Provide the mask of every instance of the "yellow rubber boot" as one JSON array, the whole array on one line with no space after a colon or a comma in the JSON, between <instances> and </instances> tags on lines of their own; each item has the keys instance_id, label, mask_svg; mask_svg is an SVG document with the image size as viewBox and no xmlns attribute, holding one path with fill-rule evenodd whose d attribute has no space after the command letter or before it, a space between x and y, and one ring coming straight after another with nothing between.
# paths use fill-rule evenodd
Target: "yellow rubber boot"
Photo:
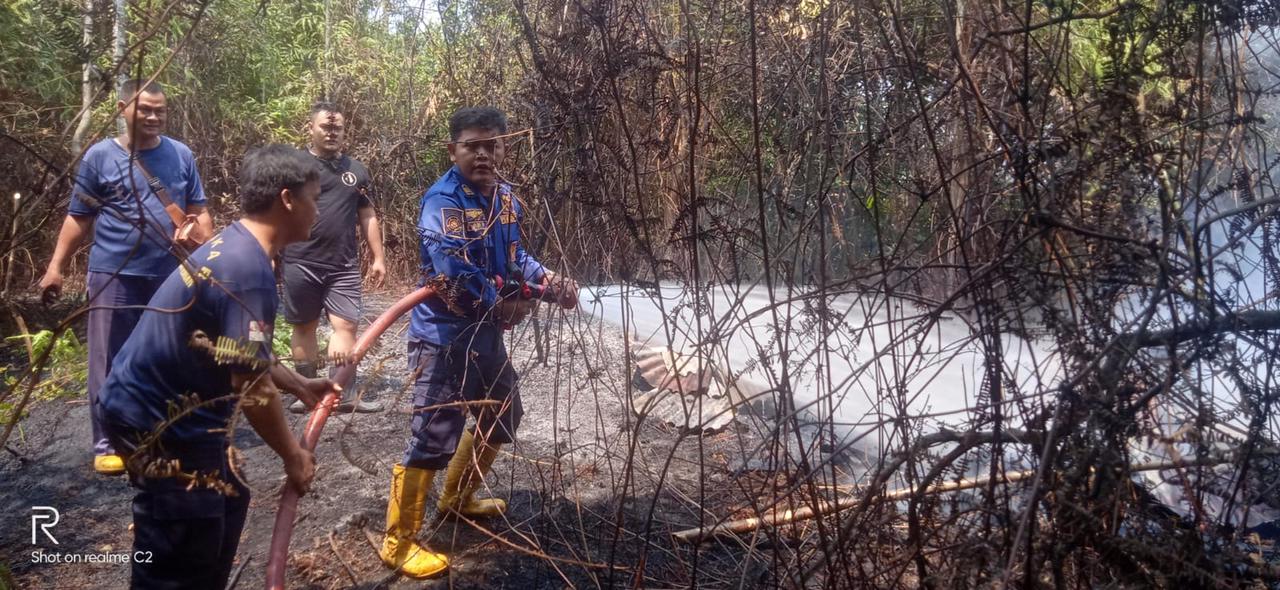
<instances>
[{"instance_id":1,"label":"yellow rubber boot","mask_svg":"<svg viewBox=\"0 0 1280 590\"><path fill-rule=\"evenodd\" d=\"M386 565L412 578L426 578L448 569L448 559L445 555L431 551L418 543L416 538L421 528L425 511L426 498L436 471L405 467L395 464L388 503L386 530L380 556Z\"/></svg>"},{"instance_id":2,"label":"yellow rubber boot","mask_svg":"<svg viewBox=\"0 0 1280 590\"><path fill-rule=\"evenodd\" d=\"M483 482L483 478L495 460L501 445L495 444L485 444L476 450L472 432L466 431L463 436L456 451L449 464L444 489L437 505L440 512L445 513L454 512L470 518L490 518L502 515L506 509L506 503L503 499L492 498L476 500L472 496Z\"/></svg>"},{"instance_id":3,"label":"yellow rubber boot","mask_svg":"<svg viewBox=\"0 0 1280 590\"><path fill-rule=\"evenodd\" d=\"M122 456L115 454L107 454L105 455L96 455L93 464L95 471L100 474L107 475L117 475L125 473L125 466Z\"/></svg>"}]
</instances>

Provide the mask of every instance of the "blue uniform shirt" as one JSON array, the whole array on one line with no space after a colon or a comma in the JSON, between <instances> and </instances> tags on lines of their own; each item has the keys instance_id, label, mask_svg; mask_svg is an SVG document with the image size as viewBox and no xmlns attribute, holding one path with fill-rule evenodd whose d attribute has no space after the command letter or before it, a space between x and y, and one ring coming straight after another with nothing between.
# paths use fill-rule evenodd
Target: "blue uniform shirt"
<instances>
[{"instance_id":1,"label":"blue uniform shirt","mask_svg":"<svg viewBox=\"0 0 1280 590\"><path fill-rule=\"evenodd\" d=\"M93 245L89 259L89 271L145 277L165 277L176 268L177 260L168 250L175 227L158 196L151 191L141 170L130 163L130 153L113 139L104 139L87 150L78 169L69 210L71 216L96 216ZM151 173L163 183L171 200L182 210L191 205L203 205L207 202L191 150L181 142L162 136L158 147L134 153ZM142 233L136 227L141 219L146 219Z\"/></svg>"},{"instance_id":2,"label":"blue uniform shirt","mask_svg":"<svg viewBox=\"0 0 1280 590\"><path fill-rule=\"evenodd\" d=\"M193 445L225 441L225 429L236 405L231 380L232 373L258 373L267 370L271 361L272 323L279 303L270 259L255 238L238 221L191 254L188 263L168 276L149 303L149 307L173 312L147 310L114 360L111 372L98 399L105 419L141 432L152 432L175 409L220 398L224 399L201 405L166 429L161 440ZM207 335L210 342L233 352L219 359L190 345L192 335L197 329Z\"/></svg>"},{"instance_id":3,"label":"blue uniform shirt","mask_svg":"<svg viewBox=\"0 0 1280 590\"><path fill-rule=\"evenodd\" d=\"M442 346L450 344L464 332L474 336L473 346L486 346L500 342L500 330L494 321L492 309L498 299L492 277L510 278L509 266L512 262L522 271L526 280L537 282L545 274L542 265L525 251L520 241L519 223L522 218L521 205L507 184L500 184L495 198L484 195L466 181L455 166L443 175L422 197L419 222L421 268L426 281L442 275L450 285L447 291L413 308L410 327L410 338Z\"/></svg>"}]
</instances>

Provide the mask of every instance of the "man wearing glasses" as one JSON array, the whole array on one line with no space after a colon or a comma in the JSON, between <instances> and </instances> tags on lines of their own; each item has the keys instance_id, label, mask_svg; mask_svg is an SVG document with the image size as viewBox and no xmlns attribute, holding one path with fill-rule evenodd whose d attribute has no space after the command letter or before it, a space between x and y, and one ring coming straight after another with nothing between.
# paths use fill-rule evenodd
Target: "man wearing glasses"
<instances>
[{"instance_id":1,"label":"man wearing glasses","mask_svg":"<svg viewBox=\"0 0 1280 590\"><path fill-rule=\"evenodd\" d=\"M577 291L576 284L546 269L521 246L519 224L522 214L519 201L498 174L505 155L506 116L494 107L463 108L451 116L449 154L454 165L423 195L418 225L423 279L436 285L439 293L412 310L408 345L409 367L414 378L412 432L401 464L395 465L387 512L386 535L379 555L385 564L411 577L426 578L448 568L448 557L424 547L416 541L425 513L426 499L436 472L447 468L444 489L436 506L441 513L480 518L502 515L507 503L497 498L473 499L502 444L511 443L523 414L516 375L502 340L503 327L518 324L533 310L534 302L517 297L503 298L495 287L495 277L508 283L539 282ZM464 431L467 410L475 417L475 428Z\"/></svg>"}]
</instances>

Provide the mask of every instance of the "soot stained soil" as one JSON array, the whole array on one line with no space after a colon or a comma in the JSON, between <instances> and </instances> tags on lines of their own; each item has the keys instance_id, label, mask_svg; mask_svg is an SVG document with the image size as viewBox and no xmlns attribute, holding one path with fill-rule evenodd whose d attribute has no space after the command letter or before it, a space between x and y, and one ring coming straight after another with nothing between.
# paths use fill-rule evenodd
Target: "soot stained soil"
<instances>
[{"instance_id":1,"label":"soot stained soil","mask_svg":"<svg viewBox=\"0 0 1280 590\"><path fill-rule=\"evenodd\" d=\"M756 484L773 476L739 469L768 451L756 425L741 417L720 434L682 434L669 426L637 419L625 401L631 368L620 331L574 314L551 313L544 307L537 331L529 323L510 333L508 345L520 374L525 413L516 444L504 448L487 483L491 493L508 499L511 508L503 519L474 523L438 518L429 511L421 538L453 561L448 573L428 582L405 579L382 566L372 545L381 537L391 466L400 459L409 433L410 403L404 347L405 320L392 327L362 365L356 389L387 404L385 413L336 416L329 421L317 449L318 472L311 494L302 499L291 547L287 584L292 588L495 588L654 587L688 585L749 587L768 582L768 564L752 563L735 543L713 545L698 552L672 542L669 533L739 513L754 500ZM19 588L125 588L130 566L119 563L33 563L35 552L117 556L131 551L130 489L124 478L96 476L91 467L88 407L82 400L62 400L35 405L0 460L0 561L8 567L13 583ZM237 560L237 588L262 588L282 472L278 457L244 424L234 432L253 497ZM31 506L56 506L62 518L54 530L60 544L31 544ZM393 301L384 296L366 302L371 318ZM297 433L306 417L287 415Z\"/></svg>"}]
</instances>

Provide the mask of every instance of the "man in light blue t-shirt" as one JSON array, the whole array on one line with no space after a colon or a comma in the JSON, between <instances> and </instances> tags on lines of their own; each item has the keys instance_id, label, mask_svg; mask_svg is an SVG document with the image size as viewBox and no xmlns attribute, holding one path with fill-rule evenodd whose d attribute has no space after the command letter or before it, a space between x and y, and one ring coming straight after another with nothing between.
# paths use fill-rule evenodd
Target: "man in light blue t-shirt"
<instances>
[{"instance_id":1,"label":"man in light blue t-shirt","mask_svg":"<svg viewBox=\"0 0 1280 590\"><path fill-rule=\"evenodd\" d=\"M172 247L175 225L160 196L147 180L152 175L175 206L196 219L195 240L213 235L212 220L206 209L206 201L192 151L182 143L162 135L166 118L166 98L158 83L142 85L135 79L123 83L117 107L125 120L125 134L98 142L86 151L77 171L68 213L61 228L49 266L39 285L46 302L61 294L65 264L92 230L93 238L86 281L90 308L88 315L88 388L95 456L94 467L100 474L123 474L125 465L103 433L96 401L114 357L141 316L142 310L165 277L177 268L178 257Z\"/></svg>"}]
</instances>

